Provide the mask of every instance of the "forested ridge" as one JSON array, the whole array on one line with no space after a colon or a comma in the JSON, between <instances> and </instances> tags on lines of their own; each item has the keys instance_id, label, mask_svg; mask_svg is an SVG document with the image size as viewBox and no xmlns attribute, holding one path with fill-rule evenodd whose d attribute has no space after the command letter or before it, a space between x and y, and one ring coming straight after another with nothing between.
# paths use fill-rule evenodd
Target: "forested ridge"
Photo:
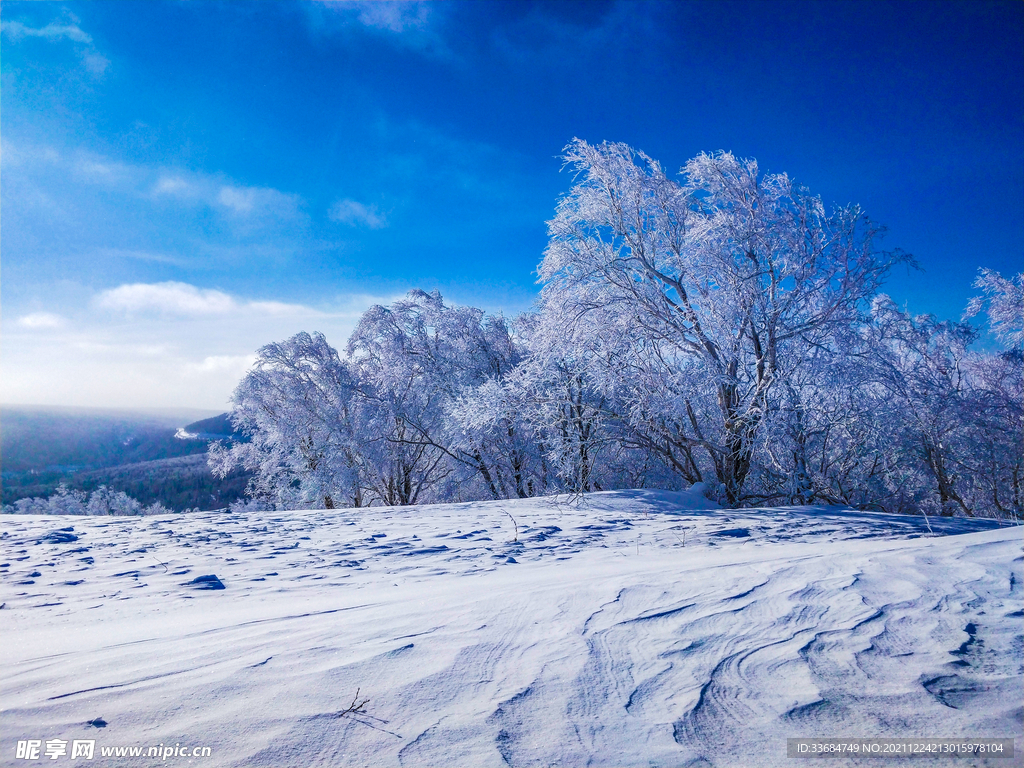
<instances>
[{"instance_id":1,"label":"forested ridge","mask_svg":"<svg viewBox=\"0 0 1024 768\"><path fill-rule=\"evenodd\" d=\"M124 412L5 406L2 415L3 480L2 493L5 511L39 512L66 511L69 492L98 493L97 505L109 508L108 500L121 492L145 508L157 503L171 511L225 507L242 496L249 475L240 469L223 478L214 477L207 464L206 452L211 439L233 439L225 414L180 426L185 417L159 416Z\"/></svg>"}]
</instances>

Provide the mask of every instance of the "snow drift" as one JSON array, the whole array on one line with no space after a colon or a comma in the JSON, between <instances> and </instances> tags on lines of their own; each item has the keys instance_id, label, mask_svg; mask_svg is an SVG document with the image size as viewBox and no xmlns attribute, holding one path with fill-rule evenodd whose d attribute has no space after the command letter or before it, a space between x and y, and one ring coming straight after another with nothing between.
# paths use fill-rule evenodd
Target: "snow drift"
<instances>
[{"instance_id":1,"label":"snow drift","mask_svg":"<svg viewBox=\"0 0 1024 768\"><path fill-rule=\"evenodd\" d=\"M98 746L208 745L211 758L169 758L163 763L211 766L414 765L787 765L787 737L1014 737L1016 758L990 760L992 766L1022 764L1022 528L956 519L926 520L835 508L711 510L698 495L634 491L556 498L393 508L248 513L214 512L141 519L5 517L2 539L2 669L0 750L12 764L19 739L95 739ZM358 691L365 708L344 715ZM97 763L64 756L58 765ZM153 763L124 757L116 765Z\"/></svg>"}]
</instances>

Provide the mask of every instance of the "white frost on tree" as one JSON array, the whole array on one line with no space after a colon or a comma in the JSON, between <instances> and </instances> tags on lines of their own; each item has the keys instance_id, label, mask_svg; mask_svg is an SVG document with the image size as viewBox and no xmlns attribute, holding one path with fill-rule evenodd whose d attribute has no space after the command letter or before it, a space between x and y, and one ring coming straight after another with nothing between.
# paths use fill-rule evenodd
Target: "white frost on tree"
<instances>
[{"instance_id":1,"label":"white frost on tree","mask_svg":"<svg viewBox=\"0 0 1024 768\"><path fill-rule=\"evenodd\" d=\"M225 447L219 444L211 445L209 463L215 474L223 478L237 464L254 473L249 490L252 496L283 505L322 505L330 509L339 498L342 505L360 506L362 501L358 479L359 454L354 443L351 411L354 388L349 371L322 334L301 333L285 341L260 348L256 363L233 393L232 423L252 439Z\"/></svg>"},{"instance_id":2,"label":"white frost on tree","mask_svg":"<svg viewBox=\"0 0 1024 768\"><path fill-rule=\"evenodd\" d=\"M1011 279L1004 278L996 271L981 268L973 286L982 289L983 295L971 299L964 314L964 320L973 317L985 310L993 334L1006 345L1019 350L1024 344L1024 273L1019 273Z\"/></svg>"},{"instance_id":3,"label":"white frost on tree","mask_svg":"<svg viewBox=\"0 0 1024 768\"><path fill-rule=\"evenodd\" d=\"M737 505L829 503L900 512L1021 517L1024 504L1021 275L1009 280L982 269L967 317L986 311L994 334L1019 348L999 355L970 349L977 333L968 325L909 315L877 292L890 268L911 258L879 246L882 231L854 205L832 209L783 174L763 174L755 162L724 153L699 155L684 166L680 179L669 178L655 160L622 144L591 145L575 139L564 152L576 182L556 209L539 275L544 286L537 310L508 321L473 307L447 305L439 293L414 290L391 305L367 309L340 356L321 334L302 334L266 347L234 393L234 423L252 440L211 448L210 463L221 476L238 464L252 471L251 504L271 506L402 505L637 487L676 489L700 484L723 504Z\"/></svg>"},{"instance_id":4,"label":"white frost on tree","mask_svg":"<svg viewBox=\"0 0 1024 768\"><path fill-rule=\"evenodd\" d=\"M826 340L835 328L854 320L892 265L907 257L877 248L880 231L855 205L826 213L821 201L793 183L785 174L762 175L755 161L738 159L729 153L698 156L685 165L681 183L668 178L657 162L623 144L591 145L576 139L566 149L565 158L578 180L549 224L551 239L540 270L545 310L570 344L593 344L592 338L612 336L600 376L629 378L656 387L690 373L713 384L717 417L710 423L683 390L667 395L676 413L648 413L637 403L628 403L634 428L647 437L649 446L684 457L698 450L710 461L727 503L742 503L757 435L767 417L773 390L789 379L809 351Z\"/></svg>"}]
</instances>

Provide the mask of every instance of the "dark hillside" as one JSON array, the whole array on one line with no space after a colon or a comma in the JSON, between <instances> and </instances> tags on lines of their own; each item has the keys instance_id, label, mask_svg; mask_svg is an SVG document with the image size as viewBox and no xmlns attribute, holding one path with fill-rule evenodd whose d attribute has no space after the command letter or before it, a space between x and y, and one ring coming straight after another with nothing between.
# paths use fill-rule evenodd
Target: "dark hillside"
<instances>
[{"instance_id":1,"label":"dark hillside","mask_svg":"<svg viewBox=\"0 0 1024 768\"><path fill-rule=\"evenodd\" d=\"M240 441L248 439L243 433L236 431L231 422L229 413L224 413L216 416L191 423L184 427L184 432L199 439L208 440L231 440Z\"/></svg>"},{"instance_id":2,"label":"dark hillside","mask_svg":"<svg viewBox=\"0 0 1024 768\"><path fill-rule=\"evenodd\" d=\"M2 504L10 504L21 498L51 495L60 483L66 483L70 488L91 491L101 485L124 492L146 505L158 501L171 509L223 507L241 496L248 475L239 471L222 480L215 478L206 465L206 452L211 439L231 439L231 428L226 414L192 422L200 412L173 414L135 413L98 410L18 407L5 406L0 412L0 447L2 451Z\"/></svg>"},{"instance_id":3,"label":"dark hillside","mask_svg":"<svg viewBox=\"0 0 1024 768\"><path fill-rule=\"evenodd\" d=\"M223 479L215 478L206 463L206 453L115 466L86 472L80 472L39 483L23 485L10 489L10 501L6 500L9 492L5 487L5 503L11 503L20 498L49 496L55 491L59 482L65 482L71 489L91 492L103 485L115 491L122 491L147 506L157 501L174 511L199 507L204 510L225 507L242 497L250 475L245 471L236 470Z\"/></svg>"},{"instance_id":4,"label":"dark hillside","mask_svg":"<svg viewBox=\"0 0 1024 768\"><path fill-rule=\"evenodd\" d=\"M178 417L139 413L91 410L24 408L5 406L0 411L0 445L4 473L33 471L78 471L205 452L207 446L202 442L176 439L174 434L186 419Z\"/></svg>"}]
</instances>

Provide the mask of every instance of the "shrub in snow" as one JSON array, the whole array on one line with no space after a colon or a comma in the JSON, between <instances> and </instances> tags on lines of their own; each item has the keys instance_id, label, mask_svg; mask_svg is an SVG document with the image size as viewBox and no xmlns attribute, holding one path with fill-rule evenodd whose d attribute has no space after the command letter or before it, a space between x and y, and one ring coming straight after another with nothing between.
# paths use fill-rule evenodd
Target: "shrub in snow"
<instances>
[{"instance_id":1,"label":"shrub in snow","mask_svg":"<svg viewBox=\"0 0 1024 768\"><path fill-rule=\"evenodd\" d=\"M256 498L254 499L242 499L234 501L230 504L229 508L232 513L245 513L252 512L273 511L275 506L262 499Z\"/></svg>"},{"instance_id":2,"label":"shrub in snow","mask_svg":"<svg viewBox=\"0 0 1024 768\"><path fill-rule=\"evenodd\" d=\"M2 511L6 514L20 514L130 516L172 514L173 511L165 507L159 502L144 507L140 502L123 492L115 492L102 485L90 494L79 490L71 490L64 484L60 484L55 493L48 497L36 497L21 499L10 505L5 505Z\"/></svg>"}]
</instances>

